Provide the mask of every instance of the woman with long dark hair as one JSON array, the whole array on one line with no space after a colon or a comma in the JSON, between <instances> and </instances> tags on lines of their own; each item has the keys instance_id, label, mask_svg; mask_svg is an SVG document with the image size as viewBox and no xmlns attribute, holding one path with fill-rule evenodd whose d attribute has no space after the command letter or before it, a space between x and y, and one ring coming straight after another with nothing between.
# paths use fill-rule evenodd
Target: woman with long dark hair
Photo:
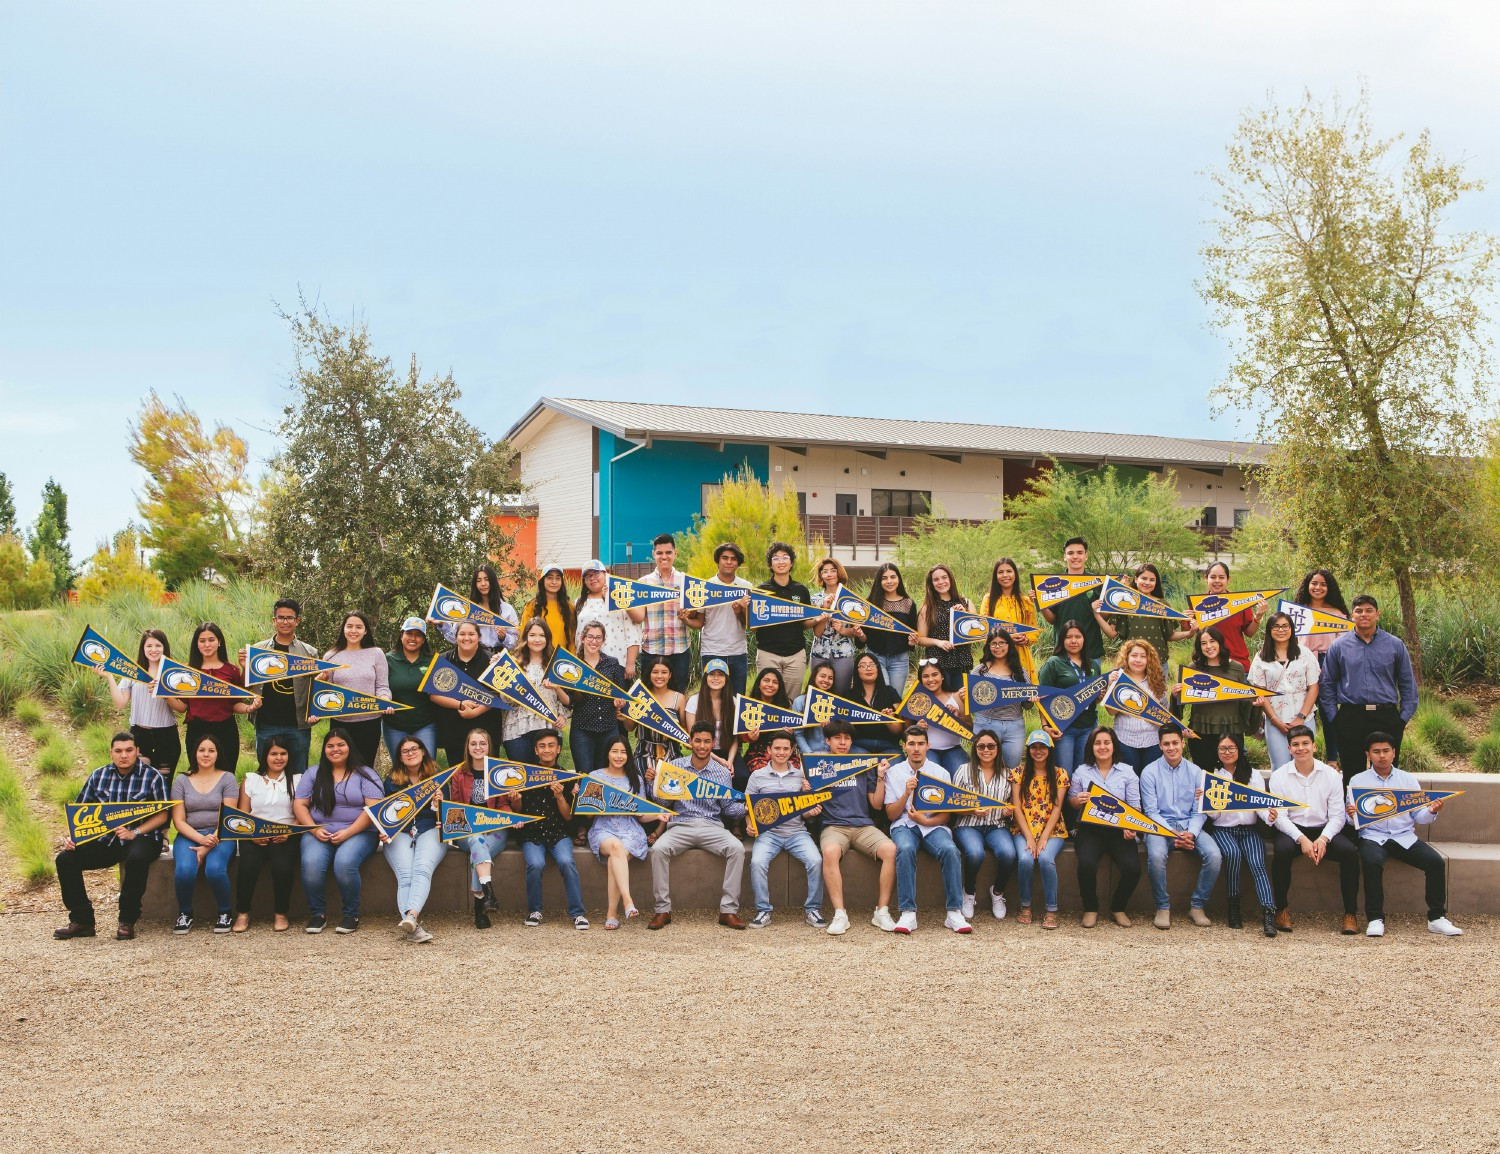
<instances>
[{"instance_id":1,"label":"woman with long dark hair","mask_svg":"<svg viewBox=\"0 0 1500 1154\"><path fill-rule=\"evenodd\" d=\"M300 855L299 847L291 837L307 835L283 835L272 838L242 840L238 844L235 933L244 932L249 929L254 891L262 869L270 867L273 893L273 931L282 932L288 929L291 893ZM294 752L288 739L281 735L273 735L267 739L256 771L248 772L240 786L237 807L259 819L284 824L295 824L292 796L297 783L289 771Z\"/></svg>"},{"instance_id":2,"label":"woman with long dark hair","mask_svg":"<svg viewBox=\"0 0 1500 1154\"><path fill-rule=\"evenodd\" d=\"M458 763L466 755L466 736L475 725L490 733L493 748L499 748L503 729L503 712L462 698L429 692L428 696L435 708L438 741L450 766ZM466 675L477 680L492 662L492 653L480 643L480 629L473 621L463 621L456 625L454 647L442 655Z\"/></svg>"},{"instance_id":3,"label":"woman with long dark hair","mask_svg":"<svg viewBox=\"0 0 1500 1154\"><path fill-rule=\"evenodd\" d=\"M702 722L713 725L715 729L714 752L724 762L734 765L740 740L734 733L734 693L729 684L729 667L722 659L710 659L704 666L702 683L697 694L688 702L685 727L690 732L695 724Z\"/></svg>"},{"instance_id":4,"label":"woman with long dark hair","mask_svg":"<svg viewBox=\"0 0 1500 1154\"><path fill-rule=\"evenodd\" d=\"M186 712L187 702L181 699L156 697L153 693L154 685L124 678L116 678L100 667L99 672L108 683L114 705L118 708L129 708L129 729L135 739L140 758L161 773L169 792L182 749L181 734L174 715ZM161 629L147 628L140 639L136 664L154 679L159 676L162 657L171 657L168 637Z\"/></svg>"},{"instance_id":5,"label":"woman with long dark hair","mask_svg":"<svg viewBox=\"0 0 1500 1154\"><path fill-rule=\"evenodd\" d=\"M865 629L866 652L874 656L885 682L902 691L910 677L912 648L917 644L916 632L918 615L917 606L906 590L900 570L894 563L884 562L876 570L867 599L876 608L883 610L913 631L908 633L871 629Z\"/></svg>"},{"instance_id":6,"label":"woman with long dark hair","mask_svg":"<svg viewBox=\"0 0 1500 1154\"><path fill-rule=\"evenodd\" d=\"M1011 772L1011 795L1014 807L1013 838L1017 860L1017 876L1021 905L1016 923L1030 925L1034 871L1040 865L1046 910L1042 923L1043 929L1056 929L1058 924L1058 878L1056 860L1067 837L1062 811L1070 780L1068 771L1056 763L1052 738L1042 730L1035 730L1028 736L1026 763Z\"/></svg>"},{"instance_id":7,"label":"woman with long dark hair","mask_svg":"<svg viewBox=\"0 0 1500 1154\"><path fill-rule=\"evenodd\" d=\"M1302 580L1293 599L1296 604L1349 619L1350 612L1337 580L1329 570L1321 568L1312 571ZM1298 640L1300 647L1316 656L1321 668L1324 655L1336 638L1336 634L1309 635ZM1335 727L1326 718L1323 727L1325 762L1335 767L1339 765L1339 751Z\"/></svg>"},{"instance_id":8,"label":"woman with long dark hair","mask_svg":"<svg viewBox=\"0 0 1500 1154\"><path fill-rule=\"evenodd\" d=\"M644 859L649 848L643 823L661 821L660 815L639 816L598 816L593 819L588 832L588 845L607 872L607 901L605 930L618 929L620 922L617 911L623 903L625 920L637 916L638 911L630 892L629 858ZM605 743L603 749L604 763L587 774L592 778L643 797L643 780L632 762L629 744L623 735L617 735Z\"/></svg>"},{"instance_id":9,"label":"woman with long dark hair","mask_svg":"<svg viewBox=\"0 0 1500 1154\"><path fill-rule=\"evenodd\" d=\"M550 630L545 620L533 617L521 631L521 642L512 653L516 662L548 707L558 718L555 723L526 708L515 706L503 714L502 729L505 754L509 759L527 762L534 761L534 743L537 732L554 727L560 732L567 724L571 699L566 691L546 681L545 677L556 651Z\"/></svg>"},{"instance_id":10,"label":"woman with long dark hair","mask_svg":"<svg viewBox=\"0 0 1500 1154\"><path fill-rule=\"evenodd\" d=\"M420 923L421 914L430 893L432 877L447 850L438 827L436 798L420 810L412 821L392 838L378 835L384 847L383 857L396 878L398 930L406 940L419 944L430 942L433 936ZM425 746L416 737L406 737L398 746L396 759L385 784L385 795L390 796L437 775L438 767Z\"/></svg>"},{"instance_id":11,"label":"woman with long dark hair","mask_svg":"<svg viewBox=\"0 0 1500 1154\"><path fill-rule=\"evenodd\" d=\"M1288 733L1293 726L1303 725L1316 729L1316 703L1319 693L1320 668L1317 656L1299 645L1293 620L1287 613L1275 612L1268 619L1264 643L1252 661L1248 677L1249 684L1265 690L1266 696L1257 702L1265 717L1264 736L1270 769L1278 768L1291 761Z\"/></svg>"},{"instance_id":12,"label":"woman with long dark hair","mask_svg":"<svg viewBox=\"0 0 1500 1154\"><path fill-rule=\"evenodd\" d=\"M229 933L232 928L232 898L227 866L234 851L233 841L220 841L217 835L220 806L238 799L238 787L233 772L216 768L218 753L213 736L203 735L190 749L190 768L174 782L170 798L180 803L170 810L176 834L173 844L174 878L179 911L172 933L185 935L193 926L194 893L200 872L206 877L217 905L217 917L212 927L215 933Z\"/></svg>"},{"instance_id":13,"label":"woman with long dark hair","mask_svg":"<svg viewBox=\"0 0 1500 1154\"><path fill-rule=\"evenodd\" d=\"M828 751L828 744L821 726L808 726L795 731L794 736L797 749L803 754L824 753ZM818 662L813 665L810 672L808 686L830 693L836 692L835 667L825 662ZM792 709L804 713L809 693L803 692L792 701Z\"/></svg>"},{"instance_id":14,"label":"woman with long dark hair","mask_svg":"<svg viewBox=\"0 0 1500 1154\"><path fill-rule=\"evenodd\" d=\"M322 657L327 661L338 661L341 667L321 675L323 679L354 692L390 699L388 657L378 646L372 621L367 614L356 610L346 613L341 624L338 640ZM340 724L349 734L357 748L361 765L373 766L379 749L383 716L394 716L395 710L388 707L381 711L340 718Z\"/></svg>"},{"instance_id":15,"label":"woman with long dark hair","mask_svg":"<svg viewBox=\"0 0 1500 1154\"><path fill-rule=\"evenodd\" d=\"M1073 831L1084 928L1091 928L1097 923L1099 908L1097 881L1099 863L1106 854L1114 862L1119 876L1111 901L1111 916L1117 925L1128 929L1132 924L1127 912L1128 903L1141 877L1140 843L1136 832L1077 820ZM1080 812L1088 803L1090 786L1096 784L1116 799L1138 810L1141 804L1138 776L1129 765L1117 757L1117 743L1114 731L1109 726L1099 726L1088 737L1085 756L1071 776L1069 804Z\"/></svg>"},{"instance_id":16,"label":"woman with long dark hair","mask_svg":"<svg viewBox=\"0 0 1500 1154\"><path fill-rule=\"evenodd\" d=\"M1192 703L1188 708L1187 725L1199 735L1189 740L1190 760L1202 769L1215 764L1219 737L1228 733L1242 739L1247 729L1250 705L1242 699L1221 701ZM1215 624L1199 630L1195 638L1191 663L1183 673L1205 672L1244 683L1248 672L1240 663L1228 657L1226 641L1219 625ZM1172 686L1172 694L1180 696L1179 686Z\"/></svg>"},{"instance_id":17,"label":"woman with long dark hair","mask_svg":"<svg viewBox=\"0 0 1500 1154\"><path fill-rule=\"evenodd\" d=\"M1001 744L1002 766L1008 770L1022 764L1025 737L1024 706L1020 703L998 703L988 707L976 707L970 702L976 736L981 727L997 734ZM1035 683L1025 666L1027 651L1019 647L1015 636L998 625L990 631L976 671L984 675L1025 684Z\"/></svg>"},{"instance_id":18,"label":"woman with long dark hair","mask_svg":"<svg viewBox=\"0 0 1500 1154\"><path fill-rule=\"evenodd\" d=\"M572 649L574 645L576 624L575 611L560 565L548 565L539 577L534 598L522 615L521 626L534 619L541 619L547 622L555 643L562 647Z\"/></svg>"},{"instance_id":19,"label":"woman with long dark hair","mask_svg":"<svg viewBox=\"0 0 1500 1154\"><path fill-rule=\"evenodd\" d=\"M855 750L866 753L896 753L898 749L898 735L905 731L906 723L895 716L895 708L901 701L899 691L885 681L882 667L873 654L866 652L857 658L855 666L855 679L848 698L856 703L891 717L890 722L852 722Z\"/></svg>"},{"instance_id":20,"label":"woman with long dark hair","mask_svg":"<svg viewBox=\"0 0 1500 1154\"><path fill-rule=\"evenodd\" d=\"M683 726L688 697L670 686L673 671L669 661L664 656L654 655L644 661L641 682L646 691L672 720ZM627 717L622 724L634 725L638 731L635 738L635 757L638 770L643 774L648 770L654 770L658 761L675 759L683 754L679 743L656 731L635 723Z\"/></svg>"},{"instance_id":21,"label":"woman with long dark hair","mask_svg":"<svg viewBox=\"0 0 1500 1154\"><path fill-rule=\"evenodd\" d=\"M793 742L795 752L795 739L792 733L783 729L757 729L745 734L741 743L741 759L735 762L734 788L742 789L750 774L768 763L770 742L775 736L783 735ZM786 710L791 708L784 682L779 671L773 667L767 667L755 673L748 698ZM800 759L794 751L793 758L800 764Z\"/></svg>"},{"instance_id":22,"label":"woman with long dark hair","mask_svg":"<svg viewBox=\"0 0 1500 1154\"><path fill-rule=\"evenodd\" d=\"M1222 876L1225 880L1228 904L1227 925L1232 929L1243 928L1240 901L1241 863L1249 869L1262 910L1264 936L1276 937L1274 891L1266 863L1261 824L1274 825L1275 810L1250 810L1218 811L1209 807L1207 830L1223 855ZM1218 737L1211 775L1264 791L1266 787L1265 776L1250 766L1241 738L1231 733Z\"/></svg>"},{"instance_id":23,"label":"woman with long dark hair","mask_svg":"<svg viewBox=\"0 0 1500 1154\"><path fill-rule=\"evenodd\" d=\"M993 566L990 587L978 610L981 615L1030 626L1037 625L1037 615L1034 600L1023 592L1019 579L1019 568L1011 557L1000 557ZM1016 679L1035 684L1036 672L1036 660L1032 648L1034 635L1020 631L1014 631L1012 642L1025 677Z\"/></svg>"},{"instance_id":24,"label":"woman with long dark hair","mask_svg":"<svg viewBox=\"0 0 1500 1154\"><path fill-rule=\"evenodd\" d=\"M947 689L955 691L963 687L965 674L974 667L973 656L968 643L952 641L950 634L952 609L972 612L972 607L959 591L951 569L946 564L937 564L928 571L925 583L925 598L919 614L917 643L927 647L924 656L937 659Z\"/></svg>"},{"instance_id":25,"label":"woman with long dark hair","mask_svg":"<svg viewBox=\"0 0 1500 1154\"><path fill-rule=\"evenodd\" d=\"M949 773L950 778L970 761L959 735L939 725L922 720L913 723L926 732L929 744L928 758L940 765ZM951 713L967 728L970 720L962 693L945 690L943 683L943 676L935 658L923 658L918 665L918 687Z\"/></svg>"},{"instance_id":26,"label":"woman with long dark hair","mask_svg":"<svg viewBox=\"0 0 1500 1154\"><path fill-rule=\"evenodd\" d=\"M471 602L497 615L506 623L503 629L489 625L479 625L480 644L490 651L500 648L514 648L517 642L518 622L516 612L503 598L498 576L493 566L486 562L477 566L470 581L467 597ZM438 627L440 634L449 645L456 644L456 622L440 620Z\"/></svg>"},{"instance_id":27,"label":"woman with long dark hair","mask_svg":"<svg viewBox=\"0 0 1500 1154\"><path fill-rule=\"evenodd\" d=\"M1144 640L1152 646L1163 670L1169 665L1170 642L1191 637L1195 629L1191 621L1182 624L1166 618L1104 613L1101 609L1102 602L1096 601L1093 605L1093 613L1101 631L1107 637L1123 641ZM1153 563L1146 562L1136 568L1130 582L1133 588L1143 595L1164 600L1159 571Z\"/></svg>"},{"instance_id":28,"label":"woman with long dark hair","mask_svg":"<svg viewBox=\"0 0 1500 1154\"><path fill-rule=\"evenodd\" d=\"M1016 863L1016 849L1009 828L1014 807L1010 805L1011 781L1002 757L1002 743L998 734L990 728L976 728L970 760L954 775L953 784L982 795L997 805L992 807L954 816L954 837L962 856L963 910L966 919L974 917L978 876L988 850L995 858L995 873L989 893L992 915L999 921L1006 916L1005 886Z\"/></svg>"},{"instance_id":29,"label":"woman with long dark hair","mask_svg":"<svg viewBox=\"0 0 1500 1154\"><path fill-rule=\"evenodd\" d=\"M1070 689L1099 676L1099 662L1086 657L1087 635L1081 622L1071 620L1058 624L1056 631L1057 642L1054 652L1043 664L1038 673L1038 684L1055 688ZM1053 735L1057 743L1055 758L1058 765L1069 772L1082 759L1085 739L1097 722L1097 708L1091 704L1077 710L1072 720Z\"/></svg>"},{"instance_id":30,"label":"woman with long dark hair","mask_svg":"<svg viewBox=\"0 0 1500 1154\"><path fill-rule=\"evenodd\" d=\"M1263 616L1268 610L1268 606L1262 601L1212 623L1221 633L1221 643L1225 648L1226 656L1245 670L1250 662L1248 641L1258 630ZM1225 594L1229 589L1230 569L1223 561L1216 561L1209 566L1206 577L1207 592L1211 594Z\"/></svg>"},{"instance_id":31,"label":"woman with long dark hair","mask_svg":"<svg viewBox=\"0 0 1500 1154\"><path fill-rule=\"evenodd\" d=\"M185 699L186 728L185 746L190 751L195 749L203 736L213 736L217 753L217 768L234 773L238 760L240 741L236 715L250 713L260 705L260 697L251 700L201 697ZM243 687L243 675L239 666L228 659L228 651L222 630L214 622L204 622L193 632L187 664L203 673L234 685Z\"/></svg>"},{"instance_id":32,"label":"woman with long dark hair","mask_svg":"<svg viewBox=\"0 0 1500 1154\"><path fill-rule=\"evenodd\" d=\"M305 933L321 933L326 925L326 889L328 872L332 869L342 900L342 916L335 932L346 934L358 930L362 884L360 868L376 847L376 835L365 807L384 798L383 784L373 770L360 762L358 750L347 730L335 725L326 735L317 766L301 776L292 805L298 823L316 827L300 837L302 877L309 913Z\"/></svg>"}]
</instances>

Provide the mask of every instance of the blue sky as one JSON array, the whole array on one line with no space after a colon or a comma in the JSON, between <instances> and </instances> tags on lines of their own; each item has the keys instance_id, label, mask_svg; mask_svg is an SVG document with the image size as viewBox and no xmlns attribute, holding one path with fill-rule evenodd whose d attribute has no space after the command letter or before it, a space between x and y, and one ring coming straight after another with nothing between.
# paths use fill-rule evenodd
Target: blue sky
<instances>
[{"instance_id":1,"label":"blue sky","mask_svg":"<svg viewBox=\"0 0 1500 1154\"><path fill-rule=\"evenodd\" d=\"M1234 421L1211 419L1207 394L1226 362L1193 287L1210 209L1206 169L1217 165L1241 110L1302 92L1353 94L1365 78L1382 132L1432 130L1440 147L1493 181L1500 102L1492 64L1500 20L1486 5L1325 4L1071 4L1062 6L802 3L779 4L4 4L0 12L0 459L28 521L49 473L69 491L76 554L130 520L140 479L126 453L126 427L151 387L243 432L258 463L276 450L268 430L284 402L292 348L275 308L306 292L339 320L363 316L384 353L456 375L470 419L497 436L541 394L620 397L1228 437ZM1473 199L1459 223L1500 231L1499 188Z\"/></svg>"}]
</instances>

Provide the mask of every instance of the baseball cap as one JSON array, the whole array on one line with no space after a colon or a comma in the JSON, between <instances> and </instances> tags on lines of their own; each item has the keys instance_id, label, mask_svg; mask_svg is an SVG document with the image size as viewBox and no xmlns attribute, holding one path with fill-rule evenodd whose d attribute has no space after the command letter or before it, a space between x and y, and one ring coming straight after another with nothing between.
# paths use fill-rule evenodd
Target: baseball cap
<instances>
[{"instance_id":1,"label":"baseball cap","mask_svg":"<svg viewBox=\"0 0 1500 1154\"><path fill-rule=\"evenodd\" d=\"M1039 729L1035 729L1028 735L1026 743L1028 747L1037 744L1041 744L1051 749L1055 745L1052 738L1045 730Z\"/></svg>"},{"instance_id":2,"label":"baseball cap","mask_svg":"<svg viewBox=\"0 0 1500 1154\"><path fill-rule=\"evenodd\" d=\"M540 575L543 578L553 572L563 575L564 571L561 566L554 564L550 564L543 568Z\"/></svg>"},{"instance_id":3,"label":"baseball cap","mask_svg":"<svg viewBox=\"0 0 1500 1154\"><path fill-rule=\"evenodd\" d=\"M402 632L411 631L419 631L425 635L427 630L425 621L421 617L411 616L404 620L402 627Z\"/></svg>"},{"instance_id":4,"label":"baseball cap","mask_svg":"<svg viewBox=\"0 0 1500 1154\"><path fill-rule=\"evenodd\" d=\"M606 566L598 559L589 559L583 566L581 572L583 574L596 571L603 572L607 572Z\"/></svg>"},{"instance_id":5,"label":"baseball cap","mask_svg":"<svg viewBox=\"0 0 1500 1154\"><path fill-rule=\"evenodd\" d=\"M718 658L714 658L707 662L703 668L704 675L714 672L722 673L728 676L729 668L725 661Z\"/></svg>"}]
</instances>

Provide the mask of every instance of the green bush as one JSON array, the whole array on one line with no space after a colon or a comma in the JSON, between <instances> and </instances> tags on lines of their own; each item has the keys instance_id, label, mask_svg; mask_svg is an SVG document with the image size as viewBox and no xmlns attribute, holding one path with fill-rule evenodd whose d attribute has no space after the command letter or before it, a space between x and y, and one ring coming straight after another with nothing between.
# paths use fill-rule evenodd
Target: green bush
<instances>
[{"instance_id":1,"label":"green bush","mask_svg":"<svg viewBox=\"0 0 1500 1154\"><path fill-rule=\"evenodd\" d=\"M1500 708L1497 708L1491 715L1489 728L1491 732L1500 733Z\"/></svg>"},{"instance_id":2,"label":"green bush","mask_svg":"<svg viewBox=\"0 0 1500 1154\"><path fill-rule=\"evenodd\" d=\"M54 877L52 840L47 829L32 813L28 799L14 768L6 758L0 755L0 827L26 881L33 885L49 881Z\"/></svg>"},{"instance_id":3,"label":"green bush","mask_svg":"<svg viewBox=\"0 0 1500 1154\"><path fill-rule=\"evenodd\" d=\"M1416 774L1442 772L1444 767L1435 750L1420 734L1408 730L1403 737L1401 750L1400 767L1408 772Z\"/></svg>"},{"instance_id":4,"label":"green bush","mask_svg":"<svg viewBox=\"0 0 1500 1154\"><path fill-rule=\"evenodd\" d=\"M22 698L14 705L13 714L16 722L24 728L30 730L45 723L45 713L43 707L33 699L27 698Z\"/></svg>"},{"instance_id":5,"label":"green bush","mask_svg":"<svg viewBox=\"0 0 1500 1154\"><path fill-rule=\"evenodd\" d=\"M1469 719L1476 715L1478 708L1477 704L1470 698L1459 696L1455 696L1445 702L1451 714L1460 719Z\"/></svg>"},{"instance_id":6,"label":"green bush","mask_svg":"<svg viewBox=\"0 0 1500 1154\"><path fill-rule=\"evenodd\" d=\"M13 660L0 661L0 716L11 714L24 697L27 689L27 683L23 674L18 665Z\"/></svg>"},{"instance_id":7,"label":"green bush","mask_svg":"<svg viewBox=\"0 0 1500 1154\"><path fill-rule=\"evenodd\" d=\"M74 749L61 738L55 737L37 751L36 767L40 773L50 776L59 776L74 771L77 759Z\"/></svg>"},{"instance_id":8,"label":"green bush","mask_svg":"<svg viewBox=\"0 0 1500 1154\"><path fill-rule=\"evenodd\" d=\"M114 709L108 685L96 674L74 667L65 676L59 688L58 700L72 722L76 725L83 725L107 716Z\"/></svg>"},{"instance_id":9,"label":"green bush","mask_svg":"<svg viewBox=\"0 0 1500 1154\"><path fill-rule=\"evenodd\" d=\"M1500 586L1476 590L1426 588L1418 594L1418 626L1421 636L1425 677L1433 683L1449 690L1466 683L1500 681ZM1400 614L1393 599L1390 612L1382 612L1381 626L1399 634Z\"/></svg>"},{"instance_id":10,"label":"green bush","mask_svg":"<svg viewBox=\"0 0 1500 1154\"><path fill-rule=\"evenodd\" d=\"M1414 732L1437 754L1449 757L1461 757L1468 754L1472 745L1462 726L1441 703L1430 701L1419 706L1408 732Z\"/></svg>"},{"instance_id":11,"label":"green bush","mask_svg":"<svg viewBox=\"0 0 1500 1154\"><path fill-rule=\"evenodd\" d=\"M1490 733L1481 738L1475 746L1470 759L1478 771L1486 773L1500 773L1500 733Z\"/></svg>"},{"instance_id":12,"label":"green bush","mask_svg":"<svg viewBox=\"0 0 1500 1154\"><path fill-rule=\"evenodd\" d=\"M93 766L103 765L111 760L111 740L115 731L115 726L107 722L97 722L87 726L82 732L81 737L86 759Z\"/></svg>"}]
</instances>

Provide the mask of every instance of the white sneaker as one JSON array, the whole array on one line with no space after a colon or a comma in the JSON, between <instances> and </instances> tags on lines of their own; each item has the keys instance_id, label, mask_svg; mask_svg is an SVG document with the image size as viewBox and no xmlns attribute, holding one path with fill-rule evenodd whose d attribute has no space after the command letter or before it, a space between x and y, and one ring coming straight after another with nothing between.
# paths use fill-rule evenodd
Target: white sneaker
<instances>
[{"instance_id":1,"label":"white sneaker","mask_svg":"<svg viewBox=\"0 0 1500 1154\"><path fill-rule=\"evenodd\" d=\"M945 920L945 927L957 933L967 934L972 932L972 928L962 911L948 911Z\"/></svg>"},{"instance_id":2,"label":"white sneaker","mask_svg":"<svg viewBox=\"0 0 1500 1154\"><path fill-rule=\"evenodd\" d=\"M996 920L1004 920L1007 913L1006 901L1003 893L996 892L992 887L990 894L992 909L992 914Z\"/></svg>"},{"instance_id":3,"label":"white sneaker","mask_svg":"<svg viewBox=\"0 0 1500 1154\"><path fill-rule=\"evenodd\" d=\"M417 926L410 936L409 940L415 944L424 944L433 941L433 935L419 924Z\"/></svg>"},{"instance_id":4,"label":"white sneaker","mask_svg":"<svg viewBox=\"0 0 1500 1154\"><path fill-rule=\"evenodd\" d=\"M1428 922L1428 931L1445 936L1461 936L1464 931L1456 926L1445 916Z\"/></svg>"},{"instance_id":5,"label":"white sneaker","mask_svg":"<svg viewBox=\"0 0 1500 1154\"><path fill-rule=\"evenodd\" d=\"M903 911L894 926L895 933L912 934L917 927L917 917L915 911Z\"/></svg>"},{"instance_id":6,"label":"white sneaker","mask_svg":"<svg viewBox=\"0 0 1500 1154\"><path fill-rule=\"evenodd\" d=\"M963 897L962 904L962 910L963 916L967 919L973 919L975 910L975 895L965 893Z\"/></svg>"},{"instance_id":7,"label":"white sneaker","mask_svg":"<svg viewBox=\"0 0 1500 1154\"><path fill-rule=\"evenodd\" d=\"M872 919L872 925L884 932L894 932L897 928L896 922L891 917L887 907L878 907L874 912Z\"/></svg>"},{"instance_id":8,"label":"white sneaker","mask_svg":"<svg viewBox=\"0 0 1500 1154\"><path fill-rule=\"evenodd\" d=\"M838 936L846 933L850 925L846 911L842 909L836 909L833 918L826 931L830 936Z\"/></svg>"},{"instance_id":9,"label":"white sneaker","mask_svg":"<svg viewBox=\"0 0 1500 1154\"><path fill-rule=\"evenodd\" d=\"M401 920L396 928L399 933L409 936L417 929L417 920L408 912Z\"/></svg>"},{"instance_id":10,"label":"white sneaker","mask_svg":"<svg viewBox=\"0 0 1500 1154\"><path fill-rule=\"evenodd\" d=\"M1367 937L1383 937L1385 932L1384 923L1382 919L1371 919L1368 923L1365 933Z\"/></svg>"}]
</instances>

